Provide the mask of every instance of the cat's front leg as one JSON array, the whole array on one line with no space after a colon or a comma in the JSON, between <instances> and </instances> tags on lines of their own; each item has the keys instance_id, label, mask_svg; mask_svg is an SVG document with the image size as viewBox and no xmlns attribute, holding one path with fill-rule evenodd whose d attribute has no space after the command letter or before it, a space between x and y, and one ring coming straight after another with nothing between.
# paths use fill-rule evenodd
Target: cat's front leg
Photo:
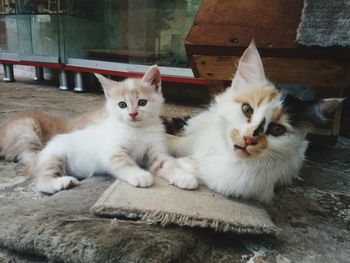
<instances>
[{"instance_id":1,"label":"cat's front leg","mask_svg":"<svg viewBox=\"0 0 350 263\"><path fill-rule=\"evenodd\" d=\"M139 167L137 163L126 153L120 152L112 155L109 160L110 166L110 171L113 176L120 179L125 181L134 186L139 187L147 187L153 185L154 179L151 173Z\"/></svg>"},{"instance_id":2,"label":"cat's front leg","mask_svg":"<svg viewBox=\"0 0 350 263\"><path fill-rule=\"evenodd\" d=\"M157 157L151 166L150 170L156 175L162 177L167 180L171 184L173 184L180 188L185 189L194 189L198 188L198 181L194 175L195 168L191 166L192 165L183 160L179 162L175 159L165 154L162 154Z\"/></svg>"}]
</instances>

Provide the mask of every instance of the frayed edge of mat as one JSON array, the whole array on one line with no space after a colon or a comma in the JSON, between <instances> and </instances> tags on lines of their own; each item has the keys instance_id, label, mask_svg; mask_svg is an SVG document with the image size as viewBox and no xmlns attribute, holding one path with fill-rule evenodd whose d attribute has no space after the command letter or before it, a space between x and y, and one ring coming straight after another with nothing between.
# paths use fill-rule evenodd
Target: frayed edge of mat
<instances>
[{"instance_id":1,"label":"frayed edge of mat","mask_svg":"<svg viewBox=\"0 0 350 263\"><path fill-rule=\"evenodd\" d=\"M276 234L280 231L276 226L272 225L245 225L229 223L219 220L204 218L188 216L180 214L172 213L161 211L131 211L131 210L100 208L93 207L91 210L95 215L100 216L105 216L109 217L135 219L148 224L153 225L159 225L163 226L172 225L178 225L184 227L192 227L209 228L214 230L218 232L234 232L240 234Z\"/></svg>"}]
</instances>

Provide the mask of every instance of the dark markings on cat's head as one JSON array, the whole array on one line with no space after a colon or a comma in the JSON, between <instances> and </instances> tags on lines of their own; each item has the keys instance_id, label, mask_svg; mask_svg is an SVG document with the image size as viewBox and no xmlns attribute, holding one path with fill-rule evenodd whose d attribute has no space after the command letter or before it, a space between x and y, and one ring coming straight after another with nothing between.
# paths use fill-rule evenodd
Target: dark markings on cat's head
<instances>
[{"instance_id":1,"label":"dark markings on cat's head","mask_svg":"<svg viewBox=\"0 0 350 263\"><path fill-rule=\"evenodd\" d=\"M181 133L184 129L187 124L187 121L192 117L188 116L185 116L181 118L179 117L177 117L169 119L165 117L161 117L167 133L170 134L175 135Z\"/></svg>"},{"instance_id":2,"label":"dark markings on cat's head","mask_svg":"<svg viewBox=\"0 0 350 263\"><path fill-rule=\"evenodd\" d=\"M287 114L291 125L296 126L304 125L307 123L317 127L328 127L335 112L340 106L343 99L336 98L304 101L289 94L286 94L283 100L283 109Z\"/></svg>"}]
</instances>

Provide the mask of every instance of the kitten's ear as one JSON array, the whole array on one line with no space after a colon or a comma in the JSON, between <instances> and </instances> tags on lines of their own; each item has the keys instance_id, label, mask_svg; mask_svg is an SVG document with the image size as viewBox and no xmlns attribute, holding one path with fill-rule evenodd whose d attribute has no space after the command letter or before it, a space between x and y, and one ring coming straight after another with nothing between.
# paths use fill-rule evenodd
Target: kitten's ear
<instances>
[{"instance_id":1,"label":"kitten's ear","mask_svg":"<svg viewBox=\"0 0 350 263\"><path fill-rule=\"evenodd\" d=\"M100 74L94 73L96 74L94 74L101 84L103 88L106 98L110 98L112 89L119 83L117 82L107 78Z\"/></svg>"},{"instance_id":2,"label":"kitten's ear","mask_svg":"<svg viewBox=\"0 0 350 263\"><path fill-rule=\"evenodd\" d=\"M337 109L340 108L344 99L340 98L330 98L328 99L322 99L315 101L312 105L312 109L310 106L305 109L309 110L305 113L309 118L313 125L318 126L326 126L330 124L330 122L334 117L334 115Z\"/></svg>"},{"instance_id":3,"label":"kitten's ear","mask_svg":"<svg viewBox=\"0 0 350 263\"><path fill-rule=\"evenodd\" d=\"M250 44L241 57L238 66L237 70L232 82L232 87L237 88L244 85L248 83L263 83L267 82L264 71L263 65L258 51L255 44L253 39Z\"/></svg>"},{"instance_id":4,"label":"kitten's ear","mask_svg":"<svg viewBox=\"0 0 350 263\"><path fill-rule=\"evenodd\" d=\"M344 99L338 98L322 99L318 100L306 101L302 101L299 99L292 98L289 95L286 101L285 99L285 108L290 118L296 122L296 124L299 122L304 123L305 121L314 126L323 127L327 127L331 124L331 120L332 120L337 109L340 108L342 103Z\"/></svg>"},{"instance_id":5,"label":"kitten's ear","mask_svg":"<svg viewBox=\"0 0 350 263\"><path fill-rule=\"evenodd\" d=\"M327 99L323 99L319 102L323 104L323 109L325 113L326 116L332 115L342 104L345 98L331 98Z\"/></svg>"},{"instance_id":6,"label":"kitten's ear","mask_svg":"<svg viewBox=\"0 0 350 263\"><path fill-rule=\"evenodd\" d=\"M160 71L157 65L153 65L155 66L151 66L144 75L142 79L142 81L147 83L151 85L157 92L161 92L161 78Z\"/></svg>"}]
</instances>

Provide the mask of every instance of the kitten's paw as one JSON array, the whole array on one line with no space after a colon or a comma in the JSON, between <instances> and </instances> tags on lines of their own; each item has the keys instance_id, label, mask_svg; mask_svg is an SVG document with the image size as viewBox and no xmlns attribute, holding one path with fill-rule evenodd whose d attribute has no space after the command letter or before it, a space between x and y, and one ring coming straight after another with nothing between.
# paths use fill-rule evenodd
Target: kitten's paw
<instances>
[{"instance_id":1,"label":"kitten's paw","mask_svg":"<svg viewBox=\"0 0 350 263\"><path fill-rule=\"evenodd\" d=\"M129 176L127 180L128 183L136 187L148 187L152 185L154 181L153 175L150 173L146 171L140 171Z\"/></svg>"},{"instance_id":2,"label":"kitten's paw","mask_svg":"<svg viewBox=\"0 0 350 263\"><path fill-rule=\"evenodd\" d=\"M49 194L53 194L58 192L62 190L69 189L78 185L79 185L79 181L76 178L68 176L60 176L62 177L57 177L48 179L44 179L38 182L37 185L37 189L41 192Z\"/></svg>"},{"instance_id":3,"label":"kitten's paw","mask_svg":"<svg viewBox=\"0 0 350 263\"><path fill-rule=\"evenodd\" d=\"M171 181L169 182L171 183L178 187L182 189L197 189L199 185L198 181L195 176L192 175L188 173L184 172L185 173L175 175Z\"/></svg>"},{"instance_id":4,"label":"kitten's paw","mask_svg":"<svg viewBox=\"0 0 350 263\"><path fill-rule=\"evenodd\" d=\"M188 172L192 174L194 174L198 173L199 169L198 164L195 160L189 157L182 157L184 158L180 158L176 159L176 161L177 165Z\"/></svg>"}]
</instances>

